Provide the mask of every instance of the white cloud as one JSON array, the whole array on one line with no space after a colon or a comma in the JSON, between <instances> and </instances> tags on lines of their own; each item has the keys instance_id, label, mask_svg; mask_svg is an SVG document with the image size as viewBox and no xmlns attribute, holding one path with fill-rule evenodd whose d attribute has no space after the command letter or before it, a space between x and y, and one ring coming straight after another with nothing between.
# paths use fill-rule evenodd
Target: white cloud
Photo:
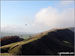
<instances>
[{"instance_id":1,"label":"white cloud","mask_svg":"<svg viewBox=\"0 0 75 56\"><path fill-rule=\"evenodd\" d=\"M2 30L12 32L22 32L35 33L44 31L49 30L55 28L63 28L70 27L74 27L74 11L75 13L74 8L66 8L66 9L61 11L60 13L59 10L55 8L49 6L48 8L44 8L40 10L40 11L36 13L35 18L35 19L32 24L31 24L27 26L8 26L2 27L1 31Z\"/></svg>"},{"instance_id":2,"label":"white cloud","mask_svg":"<svg viewBox=\"0 0 75 56\"><path fill-rule=\"evenodd\" d=\"M42 32L42 31L48 30L48 29L53 29L53 28L66 28L66 27L74 27L74 13L75 11L74 11L74 8L64 8L64 6L68 6L74 2L73 0L72 1L61 1L61 3L58 5L62 7L62 11L60 12L59 9L50 6L48 8L43 8L42 9L36 13L35 18L33 22L29 21L30 19L25 22L26 23L27 21L30 22L30 25L26 26L24 25L24 26L23 25L20 25L20 26L14 26L14 25L12 26L12 25L11 26L9 25L8 27L7 25L3 25L3 26L1 26L1 29L2 31L8 31L8 32L28 32L28 33L36 33L36 32ZM28 17L24 17L28 19ZM63 6L63 7L62 6ZM25 19L26 20L26 19ZM23 21L24 21L24 20Z\"/></svg>"},{"instance_id":3,"label":"white cloud","mask_svg":"<svg viewBox=\"0 0 75 56\"><path fill-rule=\"evenodd\" d=\"M72 8L68 8L64 10L61 12L60 13L57 9L52 7L47 7L49 8L44 8L39 11L36 15L35 18L36 18L35 21L36 24L39 24L39 27L42 27L42 29L45 27L48 27L49 29L56 28L63 28L70 27L74 27L74 9ZM42 26L43 24L44 26L44 27Z\"/></svg>"},{"instance_id":4,"label":"white cloud","mask_svg":"<svg viewBox=\"0 0 75 56\"><path fill-rule=\"evenodd\" d=\"M73 3L74 3L74 0L63 0L59 3L64 6L68 6Z\"/></svg>"},{"instance_id":5,"label":"white cloud","mask_svg":"<svg viewBox=\"0 0 75 56\"><path fill-rule=\"evenodd\" d=\"M59 17L58 12L56 8L48 7L49 8L45 8L41 10L39 10L41 11L37 13L35 17L36 18L35 21L37 23L43 24L49 26L50 26L51 23L52 27L58 17L58 15Z\"/></svg>"}]
</instances>

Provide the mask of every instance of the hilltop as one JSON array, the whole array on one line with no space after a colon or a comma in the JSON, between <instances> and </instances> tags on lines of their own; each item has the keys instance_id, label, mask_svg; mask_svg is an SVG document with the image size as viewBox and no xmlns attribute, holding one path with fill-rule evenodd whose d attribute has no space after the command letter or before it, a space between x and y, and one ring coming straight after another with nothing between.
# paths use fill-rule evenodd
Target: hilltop
<instances>
[{"instance_id":1,"label":"hilltop","mask_svg":"<svg viewBox=\"0 0 75 56\"><path fill-rule=\"evenodd\" d=\"M66 28L64 29L56 29L50 30L37 34L26 40L20 41L21 42L12 43L8 45L5 45L0 47L2 55L4 53L6 53L14 55L45 55L58 54L60 52L74 52L74 30L73 32L74 28ZM70 30L71 29L73 30Z\"/></svg>"}]
</instances>

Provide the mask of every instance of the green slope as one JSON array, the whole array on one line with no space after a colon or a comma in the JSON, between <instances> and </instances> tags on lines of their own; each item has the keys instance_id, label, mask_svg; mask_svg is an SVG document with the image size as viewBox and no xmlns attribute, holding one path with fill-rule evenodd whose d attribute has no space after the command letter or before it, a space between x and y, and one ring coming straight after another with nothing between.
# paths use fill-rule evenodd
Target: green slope
<instances>
[{"instance_id":1,"label":"green slope","mask_svg":"<svg viewBox=\"0 0 75 56\"><path fill-rule=\"evenodd\" d=\"M59 30L61 30L61 32L60 31L58 31L58 29L52 30L51 31L47 31L40 33L33 36L32 36L33 37L27 40L22 41L3 46L2 46L0 48L3 52L6 53L6 52L14 55L24 55L24 54L29 54L30 53L30 54L37 54L37 51L38 53L43 54L46 53L46 54L55 54L56 52L62 51L63 49L67 51L70 51L71 48L71 52L73 50L73 45L71 44L71 42L68 41L68 40L63 40L62 41L56 37L57 36L56 33L58 33L58 35L60 34L61 36L62 34L60 34L61 33L64 31L64 33L67 35L66 33L68 32L68 33L71 32L68 30L66 31L64 29L59 29ZM63 37L64 38L64 37L69 37L69 36L65 36ZM60 49L60 50L57 50ZM57 49L55 50L55 49ZM6 50L8 50L6 51ZM27 51L29 51L27 52ZM23 53L23 52L25 52ZM30 52L28 53L28 52ZM59 33L58 32L59 32ZM55 48L56 47L56 48ZM55 49L54 48L55 48ZM26 53L25 53L26 52Z\"/></svg>"}]
</instances>

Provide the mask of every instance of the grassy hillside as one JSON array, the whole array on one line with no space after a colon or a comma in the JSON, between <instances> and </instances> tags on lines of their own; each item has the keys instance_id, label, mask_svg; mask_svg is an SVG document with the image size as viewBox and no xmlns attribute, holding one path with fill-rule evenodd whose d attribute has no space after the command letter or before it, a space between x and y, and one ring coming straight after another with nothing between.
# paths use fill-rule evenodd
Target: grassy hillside
<instances>
[{"instance_id":1,"label":"grassy hillside","mask_svg":"<svg viewBox=\"0 0 75 56\"><path fill-rule=\"evenodd\" d=\"M0 47L2 53L8 53L14 55L32 55L30 54L35 55L35 54L38 55L44 55L49 54L49 55L53 54L57 54L59 52L74 52L74 32L66 28L67 29L57 29L49 31L47 31L37 34L26 40L25 40L18 42L3 46Z\"/></svg>"}]
</instances>

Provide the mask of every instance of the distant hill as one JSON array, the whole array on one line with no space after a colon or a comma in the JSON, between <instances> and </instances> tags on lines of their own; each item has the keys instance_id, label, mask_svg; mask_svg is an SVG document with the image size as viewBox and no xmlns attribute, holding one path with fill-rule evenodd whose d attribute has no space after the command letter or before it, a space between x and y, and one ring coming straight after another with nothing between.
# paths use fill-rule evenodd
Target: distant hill
<instances>
[{"instance_id":1,"label":"distant hill","mask_svg":"<svg viewBox=\"0 0 75 56\"><path fill-rule=\"evenodd\" d=\"M56 54L60 52L74 52L74 31L72 30L69 29L71 28L67 28L63 29L59 29L51 30L37 34L33 36L29 39L25 41L24 39L23 41L11 44L0 47L0 48L2 51L2 53L7 53L15 55L52 55ZM71 29L73 29L72 27Z\"/></svg>"},{"instance_id":2,"label":"distant hill","mask_svg":"<svg viewBox=\"0 0 75 56\"><path fill-rule=\"evenodd\" d=\"M25 39L30 38L28 37L32 36L32 34L20 33L14 33L4 32L0 32L0 38L7 36L18 36Z\"/></svg>"},{"instance_id":3,"label":"distant hill","mask_svg":"<svg viewBox=\"0 0 75 56\"><path fill-rule=\"evenodd\" d=\"M72 27L68 29L72 30L70 31L75 31L75 27Z\"/></svg>"},{"instance_id":4,"label":"distant hill","mask_svg":"<svg viewBox=\"0 0 75 56\"><path fill-rule=\"evenodd\" d=\"M13 43L23 41L25 39L18 37L20 36L7 36L0 38L0 40L1 46L7 45Z\"/></svg>"}]
</instances>

